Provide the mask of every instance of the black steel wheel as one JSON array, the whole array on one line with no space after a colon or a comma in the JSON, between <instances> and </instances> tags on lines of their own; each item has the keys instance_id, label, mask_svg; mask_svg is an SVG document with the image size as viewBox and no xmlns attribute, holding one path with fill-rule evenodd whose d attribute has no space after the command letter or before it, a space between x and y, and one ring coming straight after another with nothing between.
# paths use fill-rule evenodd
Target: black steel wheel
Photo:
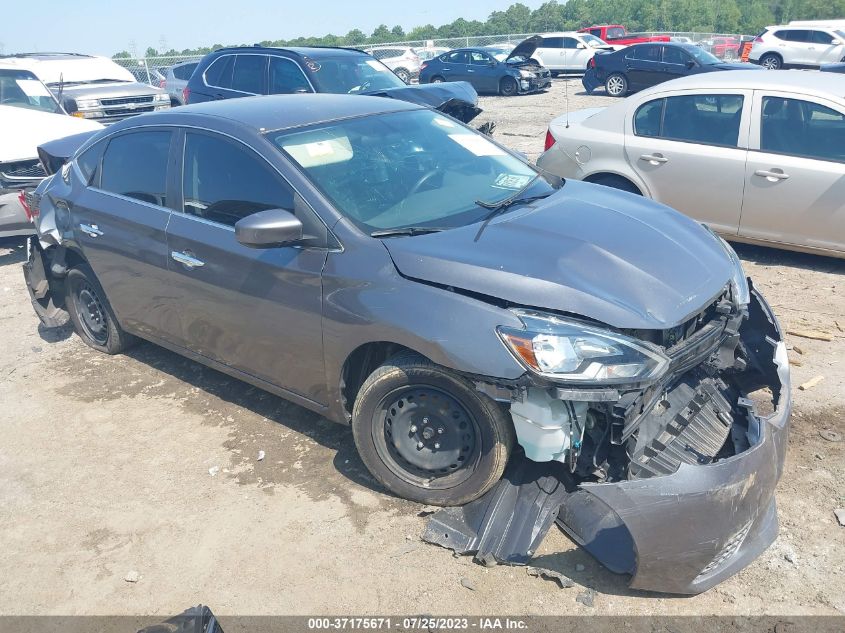
<instances>
[{"instance_id":1,"label":"black steel wheel","mask_svg":"<svg viewBox=\"0 0 845 633\"><path fill-rule=\"evenodd\" d=\"M512 96L518 94L518 86L517 81L512 77L508 76L503 78L500 82L500 94L503 96Z\"/></svg>"},{"instance_id":2,"label":"black steel wheel","mask_svg":"<svg viewBox=\"0 0 845 633\"><path fill-rule=\"evenodd\" d=\"M65 303L76 332L85 343L96 350L109 354L116 354L121 352L134 342L134 338L121 329L102 288L90 267L84 263L69 271L65 282L66 294Z\"/></svg>"},{"instance_id":3,"label":"black steel wheel","mask_svg":"<svg viewBox=\"0 0 845 633\"><path fill-rule=\"evenodd\" d=\"M509 416L500 405L478 391L462 377L415 354L408 353L391 359L372 373L362 385L354 404L352 426L356 445L364 463L376 479L397 496L432 505L461 505L481 496L499 480L507 462L514 440L513 426Z\"/></svg>"}]
</instances>

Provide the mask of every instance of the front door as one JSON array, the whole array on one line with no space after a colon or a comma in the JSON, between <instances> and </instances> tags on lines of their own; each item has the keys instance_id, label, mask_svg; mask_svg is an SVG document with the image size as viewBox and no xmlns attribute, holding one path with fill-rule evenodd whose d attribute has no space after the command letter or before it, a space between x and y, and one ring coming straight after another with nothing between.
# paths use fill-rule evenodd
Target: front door
<instances>
[{"instance_id":1,"label":"front door","mask_svg":"<svg viewBox=\"0 0 845 633\"><path fill-rule=\"evenodd\" d=\"M764 95L757 91L755 95L755 112L761 113L752 128L751 145L746 171L746 182L739 235L751 238L814 248L845 251L845 113L833 103L818 103L799 99L788 93L772 93Z\"/></svg>"},{"instance_id":2,"label":"front door","mask_svg":"<svg viewBox=\"0 0 845 633\"><path fill-rule=\"evenodd\" d=\"M468 68L468 72L472 77L472 82L478 91L491 92L498 92L499 88L499 76L498 63L491 57L485 53L480 51L470 51L470 64Z\"/></svg>"},{"instance_id":3,"label":"front door","mask_svg":"<svg viewBox=\"0 0 845 633\"><path fill-rule=\"evenodd\" d=\"M209 133L189 131L184 134L184 147L181 213L174 212L166 233L174 291L180 298L181 344L191 351L257 377L313 401L325 404L321 319L321 273L327 250L295 246L261 249L246 248L235 239L234 225L238 220L262 209L283 208L300 215L308 212L303 203L296 205L293 189L266 160L251 149L235 141Z\"/></svg>"},{"instance_id":4,"label":"front door","mask_svg":"<svg viewBox=\"0 0 845 633\"><path fill-rule=\"evenodd\" d=\"M646 186L649 196L725 234L735 234L738 230L743 188L748 123L744 105L751 95L726 93L669 96L645 102L634 111L626 123L625 149L628 162Z\"/></svg>"},{"instance_id":5,"label":"front door","mask_svg":"<svg viewBox=\"0 0 845 633\"><path fill-rule=\"evenodd\" d=\"M93 146L77 159L77 164L87 185L72 205L66 201L56 201L69 207L75 237L102 287L121 325L132 332L168 339L167 315L157 309L169 292L165 230L170 216L167 181L172 132L162 127L116 135Z\"/></svg>"}]
</instances>

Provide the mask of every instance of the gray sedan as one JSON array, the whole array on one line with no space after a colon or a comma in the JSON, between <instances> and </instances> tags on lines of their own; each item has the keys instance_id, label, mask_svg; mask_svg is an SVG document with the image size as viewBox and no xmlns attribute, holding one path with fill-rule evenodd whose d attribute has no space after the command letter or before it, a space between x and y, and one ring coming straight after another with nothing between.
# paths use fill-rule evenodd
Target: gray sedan
<instances>
[{"instance_id":1,"label":"gray sedan","mask_svg":"<svg viewBox=\"0 0 845 633\"><path fill-rule=\"evenodd\" d=\"M845 258L845 77L833 73L773 71L753 73L715 73L672 80L606 108L575 112L552 121L538 166L552 174L612 186L657 200L703 222L728 239Z\"/></svg>"},{"instance_id":2,"label":"gray sedan","mask_svg":"<svg viewBox=\"0 0 845 633\"><path fill-rule=\"evenodd\" d=\"M559 508L563 528L613 570L632 574L635 587L687 593L701 592L747 565L777 534L774 489L782 469L790 408L788 364L778 324L762 296L749 285L737 257L725 242L693 220L650 201L598 186L543 177L518 155L438 111L383 98L317 94L217 101L129 119L87 139L69 163L35 191L41 209L25 272L36 311L48 325L68 313L81 340L102 353L117 354L142 337L350 426L361 459L377 481L397 496L425 503L455 505L481 498L497 485L509 461L545 465L560 491L542 520L544 531ZM745 395L765 387L772 391L771 407L759 412ZM518 524L531 541L537 534L526 514ZM528 481L521 492L536 498L536 482Z\"/></svg>"}]
</instances>

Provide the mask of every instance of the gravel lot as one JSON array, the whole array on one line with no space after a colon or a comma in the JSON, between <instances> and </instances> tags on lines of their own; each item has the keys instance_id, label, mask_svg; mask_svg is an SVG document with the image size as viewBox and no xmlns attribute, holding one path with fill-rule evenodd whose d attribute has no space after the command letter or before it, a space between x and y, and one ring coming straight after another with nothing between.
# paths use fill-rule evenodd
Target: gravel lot
<instances>
[{"instance_id":1,"label":"gravel lot","mask_svg":"<svg viewBox=\"0 0 845 633\"><path fill-rule=\"evenodd\" d=\"M147 614L168 616L201 602L220 614L486 614L845 614L845 527L838 526L833 510L845 506L845 444L826 441L818 433L825 428L845 434L845 261L761 248L737 247L747 269L787 327L820 330L833 335L832 343L789 336L794 361L795 413L785 474L777 492L782 532L774 546L742 573L701 596L683 598L634 592L553 527L538 554L537 563L573 577L577 587L560 590L555 583L530 577L520 568L485 568L418 540L426 521L417 505L385 495L358 461L349 431L271 395L146 343L121 356L107 357L85 347L69 330L44 331L30 308L20 269L26 255L21 240L0 240L0 569L0 614ZM566 90L572 110L609 103L607 96L585 96L579 82L559 80L548 93L515 98L483 97L481 120L496 120L498 139L536 159L549 119L563 111ZM592 609L575 600L588 588L597 592ZM796 387L819 374L825 379L805 392ZM128 572L137 572L138 582L126 582Z\"/></svg>"}]
</instances>

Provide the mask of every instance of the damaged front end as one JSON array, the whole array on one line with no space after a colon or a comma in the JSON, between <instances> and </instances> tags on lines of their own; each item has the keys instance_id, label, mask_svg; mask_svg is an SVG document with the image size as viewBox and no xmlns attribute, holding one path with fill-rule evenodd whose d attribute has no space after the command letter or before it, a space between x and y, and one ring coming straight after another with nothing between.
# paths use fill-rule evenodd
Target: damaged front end
<instances>
[{"instance_id":1,"label":"damaged front end","mask_svg":"<svg viewBox=\"0 0 845 633\"><path fill-rule=\"evenodd\" d=\"M396 99L434 108L464 123L468 123L478 116L483 110L478 106L478 94L469 82L460 81L435 84L422 84L367 92L363 94Z\"/></svg>"},{"instance_id":2,"label":"damaged front end","mask_svg":"<svg viewBox=\"0 0 845 633\"><path fill-rule=\"evenodd\" d=\"M693 595L710 588L744 567L774 541L777 531L774 489L782 471L791 405L789 371L785 345L777 320L763 297L750 286L741 293L733 283L713 303L678 327L669 330L625 332L667 366L638 374L635 386L620 381L599 388L546 382L533 375L530 384L493 386L479 382L479 387L509 406L524 457L516 457L500 483L482 498L461 508L447 508L431 517L424 539L465 553L474 552L480 561L526 564L554 521L578 543L614 572L630 574L632 588ZM635 372L630 363L619 362L618 375ZM607 353L597 349L598 343L586 341L594 354Z\"/></svg>"}]
</instances>

